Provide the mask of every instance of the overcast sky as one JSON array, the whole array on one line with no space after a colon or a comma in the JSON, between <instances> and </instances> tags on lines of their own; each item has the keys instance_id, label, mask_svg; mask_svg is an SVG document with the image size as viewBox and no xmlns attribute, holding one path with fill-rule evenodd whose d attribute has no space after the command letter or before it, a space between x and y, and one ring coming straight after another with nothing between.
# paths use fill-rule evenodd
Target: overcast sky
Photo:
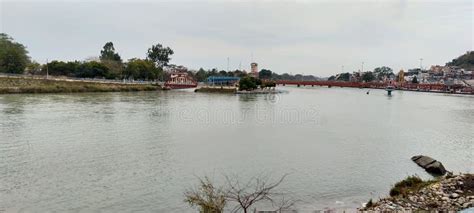
<instances>
[{"instance_id":1,"label":"overcast sky","mask_svg":"<svg viewBox=\"0 0 474 213\"><path fill-rule=\"evenodd\" d=\"M6 33L27 46L32 59L41 62L48 60L79 60L98 55L105 42L112 41L122 58L127 59L136 57L144 58L147 50L152 44L161 43L174 49L172 63L186 66L193 69L210 68L227 69L227 57L230 57L230 69L237 69L240 65L248 71L252 55L261 68L267 68L279 73L300 73L327 76L340 72L344 65L344 71L358 71L364 61L364 70L386 65L396 70L419 67L421 57L424 65L443 64L473 48L474 38L473 1L297 1L138 1L122 1L118 3L106 0L85 1L44 1L0 0L0 31Z\"/></svg>"}]
</instances>

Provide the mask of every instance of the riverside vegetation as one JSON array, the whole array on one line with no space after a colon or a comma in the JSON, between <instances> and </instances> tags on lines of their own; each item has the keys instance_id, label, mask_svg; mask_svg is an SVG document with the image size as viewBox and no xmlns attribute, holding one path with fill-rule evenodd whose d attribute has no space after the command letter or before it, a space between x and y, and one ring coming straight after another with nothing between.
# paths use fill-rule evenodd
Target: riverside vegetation
<instances>
[{"instance_id":1,"label":"riverside vegetation","mask_svg":"<svg viewBox=\"0 0 474 213\"><path fill-rule=\"evenodd\" d=\"M43 65L31 60L25 46L17 42L12 38L6 34L0 32L0 73L15 74L21 74L26 75L20 77L7 75L0 78L0 93L46 93L69 92L107 92L130 91L147 91L161 89L159 85L151 83L147 85L122 82L147 81L155 81L158 79L164 79L163 67L167 65L171 58L169 57L174 53L171 48L162 46L161 44L152 45L148 50L146 59L133 58L128 60L128 62L123 62L121 57L115 50L113 42L107 42L100 52L100 56L96 58L92 57L84 61L70 61L66 62L54 60ZM67 78L93 79L92 81L80 80L72 80ZM115 81L103 81L106 79Z\"/></svg>"},{"instance_id":2,"label":"riverside vegetation","mask_svg":"<svg viewBox=\"0 0 474 213\"><path fill-rule=\"evenodd\" d=\"M24 74L61 76L83 78L93 78L123 80L166 80L170 77L163 71L164 67L168 66L174 52L170 47L166 47L159 43L151 46L146 53L146 58L132 58L124 61L120 55L116 50L113 42L107 42L103 47L98 57L94 56L88 58L82 61L77 60L71 61L65 61L53 60L45 64L41 64L31 59L28 54L26 46L17 42L11 37L4 33L0 33L0 73ZM201 68L197 71L188 71L188 74L194 78L199 82L203 82L210 76L225 76L244 77L248 75L244 70L227 71L214 69L205 70ZM266 69L262 69L259 73L259 78L264 79L296 79L317 80L317 77L310 75L305 76L299 75L291 75L286 73L281 75Z\"/></svg>"},{"instance_id":3,"label":"riverside vegetation","mask_svg":"<svg viewBox=\"0 0 474 213\"><path fill-rule=\"evenodd\" d=\"M73 81L46 79L20 78L10 77L0 77L0 94L17 93L66 93L89 92L115 92L138 91L152 91L162 89L158 84L136 84L114 83L101 83L95 82Z\"/></svg>"}]
</instances>

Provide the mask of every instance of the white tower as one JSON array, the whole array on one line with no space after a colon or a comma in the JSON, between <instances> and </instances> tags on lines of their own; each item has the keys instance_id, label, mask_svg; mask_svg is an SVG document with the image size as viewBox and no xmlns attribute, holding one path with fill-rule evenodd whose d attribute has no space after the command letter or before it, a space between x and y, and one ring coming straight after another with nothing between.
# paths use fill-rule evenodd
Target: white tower
<instances>
[{"instance_id":1,"label":"white tower","mask_svg":"<svg viewBox=\"0 0 474 213\"><path fill-rule=\"evenodd\" d=\"M258 78L258 64L254 62L252 62L251 65L251 75L256 78Z\"/></svg>"}]
</instances>

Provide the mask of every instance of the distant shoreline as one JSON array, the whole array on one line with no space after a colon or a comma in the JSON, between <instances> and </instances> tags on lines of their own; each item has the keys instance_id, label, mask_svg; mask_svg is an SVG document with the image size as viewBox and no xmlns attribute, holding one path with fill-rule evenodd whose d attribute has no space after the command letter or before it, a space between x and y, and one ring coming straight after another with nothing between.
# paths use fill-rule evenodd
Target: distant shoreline
<instances>
[{"instance_id":1,"label":"distant shoreline","mask_svg":"<svg viewBox=\"0 0 474 213\"><path fill-rule=\"evenodd\" d=\"M0 94L28 94L43 93L71 93L94 92L120 92L143 91L151 91L162 90L162 87L157 84L127 83L115 82L87 81L53 78L55 79L47 79L20 77L0 76Z\"/></svg>"},{"instance_id":2,"label":"distant shoreline","mask_svg":"<svg viewBox=\"0 0 474 213\"><path fill-rule=\"evenodd\" d=\"M111 80L93 79L73 79L57 77L51 77L47 79L45 76L37 77L39 76L4 76L0 75L0 94L24 94L47 93L72 93L95 92L122 92L145 91L151 91L164 90L164 88L157 83L147 82L124 82ZM239 92L237 88L233 87L200 87L195 90L196 92L213 93L227 93L258 94L263 93L258 91L250 92ZM396 91L420 92L427 93L433 93L455 95L474 95L474 93L468 93L432 90L419 90L403 89L397 88ZM364 87L359 89L371 90L372 89L382 90L385 88L370 88ZM357 87L339 87L342 88L359 88ZM264 94L273 93L280 93L278 92L267 92Z\"/></svg>"},{"instance_id":3,"label":"distant shoreline","mask_svg":"<svg viewBox=\"0 0 474 213\"><path fill-rule=\"evenodd\" d=\"M406 91L411 92L430 93L446 94L455 95L474 95L474 93L470 93L456 92L455 93L447 91L429 90L419 90L403 89L397 88L393 91ZM351 88L364 90L372 90L370 89L379 90L385 90L385 88L380 88L362 87L348 87L340 86L342 87L336 86L334 88ZM321 87L328 88L324 86L314 86L314 87L307 85L308 88L314 88ZM303 88L304 88L307 86L303 86L299 87L292 85L292 87ZM333 87L329 87L329 88L330 90ZM282 86L285 87L287 86Z\"/></svg>"}]
</instances>

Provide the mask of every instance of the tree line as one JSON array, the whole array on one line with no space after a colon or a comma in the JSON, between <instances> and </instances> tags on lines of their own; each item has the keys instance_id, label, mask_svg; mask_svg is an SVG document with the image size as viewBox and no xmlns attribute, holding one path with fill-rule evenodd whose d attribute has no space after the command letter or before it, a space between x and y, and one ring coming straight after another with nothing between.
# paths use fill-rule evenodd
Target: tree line
<instances>
[{"instance_id":1,"label":"tree line","mask_svg":"<svg viewBox=\"0 0 474 213\"><path fill-rule=\"evenodd\" d=\"M44 75L62 76L84 78L122 79L147 80L166 80L168 76L164 73L163 68L168 65L174 52L170 47L165 47L161 44L152 45L146 53L147 57L143 59L138 58L134 58L124 61L120 55L115 49L113 42L107 42L103 47L98 58L94 58L83 61L66 61L54 60L45 64L41 64L30 59L28 52L25 46L17 42L6 34L0 33L0 72L7 73L21 74ZM228 71L215 69L205 70L201 68L197 71L188 71L188 74L200 82L204 82L209 76L223 76L244 77L248 75L247 71L241 70ZM259 73L259 78L273 80L317 80L317 77L310 75L294 75L286 73L282 74L278 74L267 69L262 69Z\"/></svg>"},{"instance_id":2,"label":"tree line","mask_svg":"<svg viewBox=\"0 0 474 213\"><path fill-rule=\"evenodd\" d=\"M125 63L116 51L113 42L107 42L103 47L98 58L84 61L64 61L54 60L45 64L41 64L31 60L25 46L17 42L6 34L0 33L0 72L18 74L51 75L84 78L124 79L145 80L153 80L162 79L164 75L163 67L167 65L171 59L170 57L175 52L169 47L165 47L161 44L152 45L148 50L146 59L134 58L130 59Z\"/></svg>"},{"instance_id":3,"label":"tree line","mask_svg":"<svg viewBox=\"0 0 474 213\"><path fill-rule=\"evenodd\" d=\"M248 76L248 74L246 71L242 70L227 71L223 70L218 71L216 68L207 70L201 68L196 72L189 72L190 75L194 77L197 81L202 82L206 81L207 78L211 76L232 77L238 77L242 78ZM286 73L280 74L274 72L268 69L261 69L258 74L259 79L268 80L302 80L313 81L321 79L312 75L304 75L298 74L294 75Z\"/></svg>"},{"instance_id":4,"label":"tree line","mask_svg":"<svg viewBox=\"0 0 474 213\"><path fill-rule=\"evenodd\" d=\"M473 70L474 68L474 51L467 51L466 53L458 57L459 58L454 59L450 62L446 63L447 66L456 66L469 70Z\"/></svg>"},{"instance_id":5,"label":"tree line","mask_svg":"<svg viewBox=\"0 0 474 213\"><path fill-rule=\"evenodd\" d=\"M356 80L365 82L380 81L391 77L395 77L397 76L393 73L393 69L389 67L383 66L382 67L378 67L376 68L372 71L367 71L361 74L361 76L360 77L358 73L355 73ZM337 75L330 76L328 79L330 81L354 81L354 79L351 79L352 75L348 72L344 73L341 73Z\"/></svg>"}]
</instances>

